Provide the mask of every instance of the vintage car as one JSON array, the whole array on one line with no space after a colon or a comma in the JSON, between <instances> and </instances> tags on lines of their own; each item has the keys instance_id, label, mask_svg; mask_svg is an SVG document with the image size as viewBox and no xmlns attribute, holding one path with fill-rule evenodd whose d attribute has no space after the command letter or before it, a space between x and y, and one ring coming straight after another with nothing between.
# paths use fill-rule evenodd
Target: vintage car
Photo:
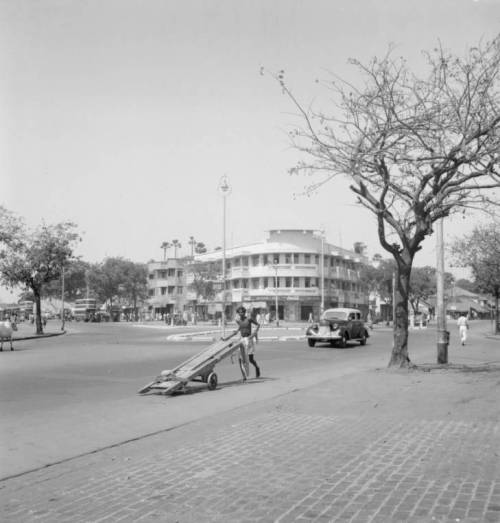
<instances>
[{"instance_id":1,"label":"vintage car","mask_svg":"<svg viewBox=\"0 0 500 523\"><path fill-rule=\"evenodd\" d=\"M368 331L362 318L362 314L359 310L350 308L332 308L324 311L319 322L312 325L307 329L306 334L309 347L314 347L317 342L327 342L333 345L337 344L341 347L345 347L349 341L358 341L361 345L365 345L366 341L369 336Z\"/></svg>"}]
</instances>

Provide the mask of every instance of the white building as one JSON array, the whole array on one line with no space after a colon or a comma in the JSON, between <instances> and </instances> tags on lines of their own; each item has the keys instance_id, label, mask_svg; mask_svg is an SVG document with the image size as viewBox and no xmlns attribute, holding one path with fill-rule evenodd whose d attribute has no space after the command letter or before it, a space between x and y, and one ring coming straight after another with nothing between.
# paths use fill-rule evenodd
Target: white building
<instances>
[{"instance_id":1,"label":"white building","mask_svg":"<svg viewBox=\"0 0 500 523\"><path fill-rule=\"evenodd\" d=\"M288 321L307 320L311 314L317 319L322 308L337 307L354 307L368 312L368 297L360 282L360 265L368 262L362 255L330 244L313 230L283 229L269 231L267 241L226 249L225 255L226 277L226 297L223 301L223 284L222 271L224 252L220 250L195 256L194 263L197 267L204 266L210 269L206 271L215 281L217 293L214 298L203 299L188 288L195 276L193 271L186 265L187 302L211 315L220 313L224 300L227 318L233 317L238 306L242 304L249 309L255 309L262 313L270 312L271 316L275 315L277 300L279 317ZM323 254L324 266L320 262Z\"/></svg>"}]
</instances>

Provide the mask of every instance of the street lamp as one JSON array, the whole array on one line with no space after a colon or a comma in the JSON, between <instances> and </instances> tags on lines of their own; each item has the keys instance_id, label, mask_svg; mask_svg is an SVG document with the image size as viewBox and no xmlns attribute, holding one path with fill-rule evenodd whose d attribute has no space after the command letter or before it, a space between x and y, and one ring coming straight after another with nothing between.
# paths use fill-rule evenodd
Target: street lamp
<instances>
[{"instance_id":1,"label":"street lamp","mask_svg":"<svg viewBox=\"0 0 500 523\"><path fill-rule=\"evenodd\" d=\"M221 321L222 325L222 336L225 337L225 312L226 290L226 200L227 196L231 193L231 187L229 183L228 179L226 175L221 177L219 184L219 190L223 197L223 252L222 275L223 284L222 299L222 317Z\"/></svg>"},{"instance_id":2,"label":"street lamp","mask_svg":"<svg viewBox=\"0 0 500 523\"><path fill-rule=\"evenodd\" d=\"M64 301L65 293L65 278L64 265L62 265L61 282L61 299L62 303L61 312L61 318L62 322L61 326L61 330L64 331L65 327L65 305Z\"/></svg>"},{"instance_id":3,"label":"street lamp","mask_svg":"<svg viewBox=\"0 0 500 523\"><path fill-rule=\"evenodd\" d=\"M276 321L276 326L279 327L279 319L278 298L278 267L279 259L275 258L274 260L273 267L275 271L275 299Z\"/></svg>"},{"instance_id":4,"label":"street lamp","mask_svg":"<svg viewBox=\"0 0 500 523\"><path fill-rule=\"evenodd\" d=\"M320 315L321 316L324 311L325 299L325 271L324 262L325 230L323 229L319 229L314 232L320 233L321 243L321 261L320 270L321 286L320 288L321 292Z\"/></svg>"},{"instance_id":5,"label":"street lamp","mask_svg":"<svg viewBox=\"0 0 500 523\"><path fill-rule=\"evenodd\" d=\"M440 365L448 363L448 338L446 328L446 312L444 292L444 251L443 228L443 218L437 219L436 234L436 250L437 254L436 281L437 286L436 301L437 336L437 361Z\"/></svg>"}]
</instances>

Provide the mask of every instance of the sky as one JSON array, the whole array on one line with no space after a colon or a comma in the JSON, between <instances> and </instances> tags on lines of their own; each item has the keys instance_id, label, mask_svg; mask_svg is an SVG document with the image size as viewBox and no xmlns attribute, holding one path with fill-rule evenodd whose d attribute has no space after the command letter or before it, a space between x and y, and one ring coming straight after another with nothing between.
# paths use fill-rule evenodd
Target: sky
<instances>
[{"instance_id":1,"label":"sky","mask_svg":"<svg viewBox=\"0 0 500 523\"><path fill-rule=\"evenodd\" d=\"M354 203L354 197L344 179L336 179L311 196L302 195L310 179L288 174L298 158L286 135L297 119L296 111L269 74L260 75L261 66L271 72L285 70L287 81L299 100L306 105L313 101L317 87L315 80L327 77L332 72L344 78L355 78L348 58L367 59L385 54L390 43L417 69L422 66L422 50L434 48L439 41L461 56L470 45L495 37L500 27L500 0L185 0L0 0L0 204L25 218L29 226L70 221L76 223L83 238L77 253L89 262L101 261L107 256L120 256L139 262L162 258L161 243L178 239L182 245L178 255L190 253L189 236L213 249L223 243L223 199L217 187L225 174L232 188L226 202L226 246L263 241L267 230L278 228L325 229L328 242L350 249L356 240L366 243L369 254L385 253L379 246L373 217ZM446 238L471 229L478 218L471 216L445 223ZM416 266L435 264L435 240L430 237L415 262Z\"/></svg>"}]
</instances>

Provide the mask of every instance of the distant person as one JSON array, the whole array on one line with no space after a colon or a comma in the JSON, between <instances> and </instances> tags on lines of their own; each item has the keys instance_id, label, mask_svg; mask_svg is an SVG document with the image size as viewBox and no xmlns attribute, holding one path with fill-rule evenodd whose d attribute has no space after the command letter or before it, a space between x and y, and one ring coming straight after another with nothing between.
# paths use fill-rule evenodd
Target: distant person
<instances>
[{"instance_id":1,"label":"distant person","mask_svg":"<svg viewBox=\"0 0 500 523\"><path fill-rule=\"evenodd\" d=\"M468 320L467 315L463 314L458 318L457 323L457 325L459 329L459 333L461 342L461 345L464 346L466 341L467 341L467 331L469 328Z\"/></svg>"},{"instance_id":2,"label":"distant person","mask_svg":"<svg viewBox=\"0 0 500 523\"><path fill-rule=\"evenodd\" d=\"M260 369L255 359L255 346L254 339L252 336L252 324L257 325L254 333L256 336L260 328L260 324L252 318L246 316L246 311L245 307L241 306L235 311L241 316L236 321L238 328L231 334L221 340L226 341L240 332L243 349L248 356L248 360L255 368L256 374L256 378L260 378Z\"/></svg>"},{"instance_id":3,"label":"distant person","mask_svg":"<svg viewBox=\"0 0 500 523\"><path fill-rule=\"evenodd\" d=\"M308 323L311 324L314 322L313 315L313 314L311 311L309 314Z\"/></svg>"}]
</instances>

